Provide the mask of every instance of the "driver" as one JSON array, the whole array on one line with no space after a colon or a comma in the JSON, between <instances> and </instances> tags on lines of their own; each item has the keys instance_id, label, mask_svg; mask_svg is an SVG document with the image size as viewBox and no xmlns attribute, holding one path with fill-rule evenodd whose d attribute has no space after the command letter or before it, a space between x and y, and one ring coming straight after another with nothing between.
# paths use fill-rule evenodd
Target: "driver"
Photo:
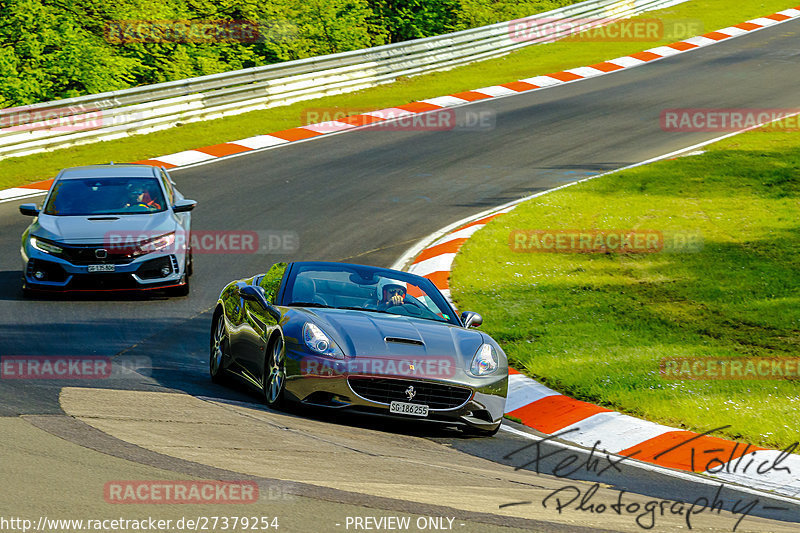
<instances>
[{"instance_id":1,"label":"driver","mask_svg":"<svg viewBox=\"0 0 800 533\"><path fill-rule=\"evenodd\" d=\"M135 206L140 207L145 207L154 210L160 210L162 206L152 199L149 192L145 186L136 186L131 191L129 200L125 207L131 207Z\"/></svg>"},{"instance_id":2,"label":"driver","mask_svg":"<svg viewBox=\"0 0 800 533\"><path fill-rule=\"evenodd\" d=\"M390 307L403 305L406 294L406 289L403 285L391 283L382 286L379 302L378 300L378 310L384 310Z\"/></svg>"}]
</instances>

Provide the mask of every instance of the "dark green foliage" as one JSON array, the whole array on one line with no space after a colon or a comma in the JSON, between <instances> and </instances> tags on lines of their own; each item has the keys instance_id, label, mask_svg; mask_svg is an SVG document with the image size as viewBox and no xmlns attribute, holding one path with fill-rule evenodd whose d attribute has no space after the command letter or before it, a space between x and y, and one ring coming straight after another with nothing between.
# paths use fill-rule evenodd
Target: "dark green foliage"
<instances>
[{"instance_id":1,"label":"dark green foliage","mask_svg":"<svg viewBox=\"0 0 800 533\"><path fill-rule=\"evenodd\" d=\"M265 2L254 0L121 0L114 2L99 0L0 0L0 107L28 104L222 72L283 61L340 52L433 35L519 17L569 4L576 0L276 0ZM118 21L185 21L196 23L203 21L248 21L258 28L256 40L217 40L213 42L179 42L175 39L162 39L158 42L120 42L113 30L120 27Z\"/></svg>"}]
</instances>

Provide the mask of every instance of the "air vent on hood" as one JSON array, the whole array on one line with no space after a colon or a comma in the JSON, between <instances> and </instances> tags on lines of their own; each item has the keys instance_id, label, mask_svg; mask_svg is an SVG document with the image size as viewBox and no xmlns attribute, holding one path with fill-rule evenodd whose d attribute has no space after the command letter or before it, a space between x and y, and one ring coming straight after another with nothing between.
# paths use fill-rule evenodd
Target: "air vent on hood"
<instances>
[{"instance_id":1,"label":"air vent on hood","mask_svg":"<svg viewBox=\"0 0 800 533\"><path fill-rule=\"evenodd\" d=\"M421 340L404 338L396 337L385 337L385 342L391 342L405 344L421 345L424 346L424 344Z\"/></svg>"},{"instance_id":2,"label":"air vent on hood","mask_svg":"<svg viewBox=\"0 0 800 533\"><path fill-rule=\"evenodd\" d=\"M109 217L88 217L87 219L91 221L102 221L115 220L119 220L119 217L107 216Z\"/></svg>"}]
</instances>

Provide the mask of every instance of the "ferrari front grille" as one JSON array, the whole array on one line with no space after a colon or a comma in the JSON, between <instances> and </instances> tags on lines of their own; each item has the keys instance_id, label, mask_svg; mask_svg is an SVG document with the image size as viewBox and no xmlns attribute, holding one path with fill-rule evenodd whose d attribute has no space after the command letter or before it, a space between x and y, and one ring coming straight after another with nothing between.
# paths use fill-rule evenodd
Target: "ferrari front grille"
<instances>
[{"instance_id":1,"label":"ferrari front grille","mask_svg":"<svg viewBox=\"0 0 800 533\"><path fill-rule=\"evenodd\" d=\"M368 400L384 404L389 404L394 401L423 404L434 410L451 409L461 406L470 399L472 392L469 388L455 386L439 383L387 378L349 377L348 383L353 392Z\"/></svg>"}]
</instances>

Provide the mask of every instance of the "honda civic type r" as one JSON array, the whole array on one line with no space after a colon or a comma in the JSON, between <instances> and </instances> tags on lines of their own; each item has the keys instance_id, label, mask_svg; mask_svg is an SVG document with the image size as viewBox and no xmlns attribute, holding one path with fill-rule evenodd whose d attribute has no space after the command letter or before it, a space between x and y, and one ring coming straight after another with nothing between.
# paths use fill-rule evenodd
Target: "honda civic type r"
<instances>
[{"instance_id":1,"label":"honda civic type r","mask_svg":"<svg viewBox=\"0 0 800 533\"><path fill-rule=\"evenodd\" d=\"M296 262L274 264L267 273L229 283L222 291L213 315L210 342L210 376L217 383L227 374L236 374L262 393L266 404L277 407L289 402L318 407L375 413L387 416L455 423L472 434L492 435L499 429L504 413L508 384L508 362L502 349L491 337L474 329L483 321L478 313L464 312L460 317L430 280L410 273L368 266L325 262Z\"/></svg>"},{"instance_id":2,"label":"honda civic type r","mask_svg":"<svg viewBox=\"0 0 800 533\"><path fill-rule=\"evenodd\" d=\"M192 257L189 236L192 210L197 202L183 198L165 169L148 165L128 164L110 164L63 169L55 178L41 209L35 204L20 205L21 214L36 217L22 235L21 254L23 263L23 290L27 295L33 291L48 291L168 289L178 295L189 294L189 277L192 272Z\"/></svg>"}]
</instances>

